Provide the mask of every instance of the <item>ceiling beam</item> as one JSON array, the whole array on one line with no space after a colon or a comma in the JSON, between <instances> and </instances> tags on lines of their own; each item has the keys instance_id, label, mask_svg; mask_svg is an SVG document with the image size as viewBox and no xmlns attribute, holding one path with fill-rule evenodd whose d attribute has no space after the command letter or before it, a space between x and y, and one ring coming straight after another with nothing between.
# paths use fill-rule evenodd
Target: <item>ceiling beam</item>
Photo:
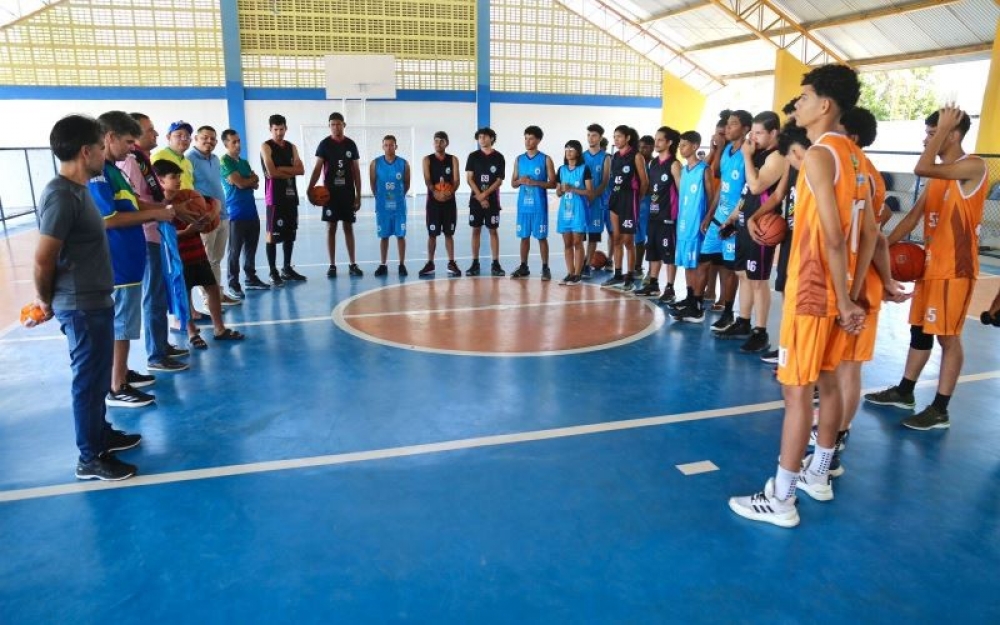
<instances>
[{"instance_id":1,"label":"ceiling beam","mask_svg":"<svg viewBox=\"0 0 1000 625\"><path fill-rule=\"evenodd\" d=\"M810 31L836 27L866 21L872 21L877 19L941 7L958 2L960 0L918 0L880 9L861 11L810 22L804 22L800 25L803 30ZM685 53L747 43L758 39L757 35L750 34L699 43L682 49ZM781 28L769 29L764 29L764 33L768 38L789 35L797 31L793 27L787 26Z\"/></svg>"},{"instance_id":2,"label":"ceiling beam","mask_svg":"<svg viewBox=\"0 0 1000 625\"><path fill-rule=\"evenodd\" d=\"M652 15L639 22L643 26L649 25L662 20L696 10L711 6L710 0L696 0L695 2L679 7L670 9L657 14Z\"/></svg>"},{"instance_id":3,"label":"ceiling beam","mask_svg":"<svg viewBox=\"0 0 1000 625\"><path fill-rule=\"evenodd\" d=\"M768 0L759 0L751 2L742 0L711 0L713 5L732 18L758 38L774 46L780 50L786 50L794 54L805 64L810 65L822 62L834 62L846 63L842 56L817 39L783 11ZM791 34L778 36L777 41L767 34L767 30L774 30L775 25L792 29ZM797 53L792 50L793 46L798 48Z\"/></svg>"}]
</instances>

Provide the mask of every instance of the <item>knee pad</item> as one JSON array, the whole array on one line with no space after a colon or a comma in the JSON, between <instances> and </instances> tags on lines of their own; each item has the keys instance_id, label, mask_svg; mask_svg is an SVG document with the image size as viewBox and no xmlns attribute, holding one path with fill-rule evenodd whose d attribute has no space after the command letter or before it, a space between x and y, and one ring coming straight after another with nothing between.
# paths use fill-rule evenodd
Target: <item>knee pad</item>
<instances>
[{"instance_id":1,"label":"knee pad","mask_svg":"<svg viewBox=\"0 0 1000 625\"><path fill-rule=\"evenodd\" d=\"M911 326L911 341L910 346L912 349L924 351L931 350L933 346L934 339L933 335L927 334L923 331L922 326Z\"/></svg>"}]
</instances>

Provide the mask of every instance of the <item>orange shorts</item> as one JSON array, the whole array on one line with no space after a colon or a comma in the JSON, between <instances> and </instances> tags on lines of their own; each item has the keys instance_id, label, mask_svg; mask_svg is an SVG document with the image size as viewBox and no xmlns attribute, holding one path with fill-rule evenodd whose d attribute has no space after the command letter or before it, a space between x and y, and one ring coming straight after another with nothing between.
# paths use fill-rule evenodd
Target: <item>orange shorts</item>
<instances>
[{"instance_id":1,"label":"orange shorts","mask_svg":"<svg viewBox=\"0 0 1000 625\"><path fill-rule=\"evenodd\" d=\"M937 280L918 280L913 293L909 317L909 324L922 327L924 333L937 336L958 336L962 331L975 286L975 280L970 278L954 278Z\"/></svg>"},{"instance_id":2,"label":"orange shorts","mask_svg":"<svg viewBox=\"0 0 1000 625\"><path fill-rule=\"evenodd\" d=\"M840 349L841 360L855 362L868 362L873 360L878 320L878 310L869 313L866 318L864 327L858 335L851 335L843 331L838 325L834 334L836 346L831 349Z\"/></svg>"},{"instance_id":3,"label":"orange shorts","mask_svg":"<svg viewBox=\"0 0 1000 625\"><path fill-rule=\"evenodd\" d=\"M782 319L779 341L778 381L783 385L801 386L815 383L821 370L832 371L842 359L843 348L842 343L839 350L831 343L837 324L835 317L821 317L806 315L785 314Z\"/></svg>"}]
</instances>

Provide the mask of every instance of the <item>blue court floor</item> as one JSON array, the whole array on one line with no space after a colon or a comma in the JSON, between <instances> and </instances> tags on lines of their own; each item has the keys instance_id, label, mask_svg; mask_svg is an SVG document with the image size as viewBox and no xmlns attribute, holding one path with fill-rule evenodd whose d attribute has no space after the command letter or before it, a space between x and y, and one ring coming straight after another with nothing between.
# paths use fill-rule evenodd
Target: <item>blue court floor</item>
<instances>
[{"instance_id":1,"label":"blue court floor","mask_svg":"<svg viewBox=\"0 0 1000 625\"><path fill-rule=\"evenodd\" d=\"M951 430L915 433L898 425L908 411L861 405L832 503L800 499L801 526L790 531L743 520L728 510L727 497L757 491L775 470L782 415L779 386L757 357L738 353L738 343L714 340L707 324L676 324L657 309L654 331L634 342L559 356L454 355L388 346L345 331L332 322L334 307L354 296L399 283L392 241L389 278L373 278L378 249L369 205L356 225L363 279L349 279L340 239L340 278L326 279L325 226L311 215L303 220L295 253L296 268L310 280L271 292L248 292L246 303L225 313L226 323L249 335L244 344L214 344L190 357L191 372L158 375L155 408L108 410L114 426L143 434L142 446L121 456L140 467L139 477L113 485L76 482L67 349L56 325L0 330L0 623L462 623L1000 623L1000 409L1000 330L967 322L963 375L951 405ZM865 390L897 383L909 340L905 304L882 313L876 360L863 370ZM411 211L407 283L418 283L426 242L422 216ZM501 213L501 256L508 273L517 266L513 209ZM917 390L918 409L932 400L939 356L936 350ZM463 270L469 264L469 227L460 221L455 247ZM537 242L532 244L530 290L565 288L540 283ZM556 280L564 273L561 241L553 238L551 263ZM132 349L132 368L145 371L141 341ZM552 305L554 323L578 323L575 317ZM776 297L770 325L776 342L780 306ZM438 280L444 281L444 248L438 244ZM425 327L426 332L449 332L448 322Z\"/></svg>"}]
</instances>

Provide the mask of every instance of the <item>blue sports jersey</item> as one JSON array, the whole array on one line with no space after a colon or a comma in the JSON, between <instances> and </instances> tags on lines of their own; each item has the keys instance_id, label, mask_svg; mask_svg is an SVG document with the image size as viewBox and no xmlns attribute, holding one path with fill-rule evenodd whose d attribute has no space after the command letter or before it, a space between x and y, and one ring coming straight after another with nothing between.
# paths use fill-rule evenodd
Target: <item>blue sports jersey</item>
<instances>
[{"instance_id":1,"label":"blue sports jersey","mask_svg":"<svg viewBox=\"0 0 1000 625\"><path fill-rule=\"evenodd\" d=\"M145 272L146 254L146 243L142 226L138 224L131 226L106 229L110 249L115 287L141 284ZM94 202L104 219L110 218L119 212L135 212L139 210L137 196L125 177L112 161L105 161L103 172L89 181L88 186Z\"/></svg>"},{"instance_id":2,"label":"blue sports jersey","mask_svg":"<svg viewBox=\"0 0 1000 625\"><path fill-rule=\"evenodd\" d=\"M547 191L544 187L521 185L518 190L517 208L519 213L528 213L547 212ZM533 181L546 182L548 178L546 165L547 157L543 152L537 152L534 157L529 157L526 152L517 157L517 171L518 177L527 177Z\"/></svg>"},{"instance_id":3,"label":"blue sports jersey","mask_svg":"<svg viewBox=\"0 0 1000 625\"><path fill-rule=\"evenodd\" d=\"M561 233L583 233L587 231L586 217L587 213L587 202L584 196L574 193L565 193L560 200L557 224L557 231ZM590 179L590 172L586 165L581 164L571 168L567 165L561 166L558 173L559 182L573 188L582 190L586 188L586 180Z\"/></svg>"},{"instance_id":4,"label":"blue sports jersey","mask_svg":"<svg viewBox=\"0 0 1000 625\"><path fill-rule=\"evenodd\" d=\"M376 187L374 191L376 202L376 212L393 211L406 211L405 200L404 175L406 164L406 160L398 156L390 163L383 155L375 159L375 171Z\"/></svg>"},{"instance_id":5,"label":"blue sports jersey","mask_svg":"<svg viewBox=\"0 0 1000 625\"><path fill-rule=\"evenodd\" d=\"M600 151L595 154L586 149L583 153L584 162L591 172L593 179L592 183L594 190L598 188L604 180L605 165L608 155L604 150ZM605 189L602 195L594 198L591 203L590 208L593 210L597 208L606 209L611 190L610 180L608 185Z\"/></svg>"},{"instance_id":6,"label":"blue sports jersey","mask_svg":"<svg viewBox=\"0 0 1000 625\"><path fill-rule=\"evenodd\" d=\"M720 167L721 174L718 206L715 216L719 221L723 221L738 204L746 182L745 161L741 150L736 148L730 143L723 151L721 156Z\"/></svg>"},{"instance_id":7,"label":"blue sports jersey","mask_svg":"<svg viewBox=\"0 0 1000 625\"><path fill-rule=\"evenodd\" d=\"M683 166L681 174L679 206L676 234L678 240L687 239L693 239L701 236L700 226L706 212L708 200L704 182L707 165L706 161L700 161L692 167Z\"/></svg>"}]
</instances>

